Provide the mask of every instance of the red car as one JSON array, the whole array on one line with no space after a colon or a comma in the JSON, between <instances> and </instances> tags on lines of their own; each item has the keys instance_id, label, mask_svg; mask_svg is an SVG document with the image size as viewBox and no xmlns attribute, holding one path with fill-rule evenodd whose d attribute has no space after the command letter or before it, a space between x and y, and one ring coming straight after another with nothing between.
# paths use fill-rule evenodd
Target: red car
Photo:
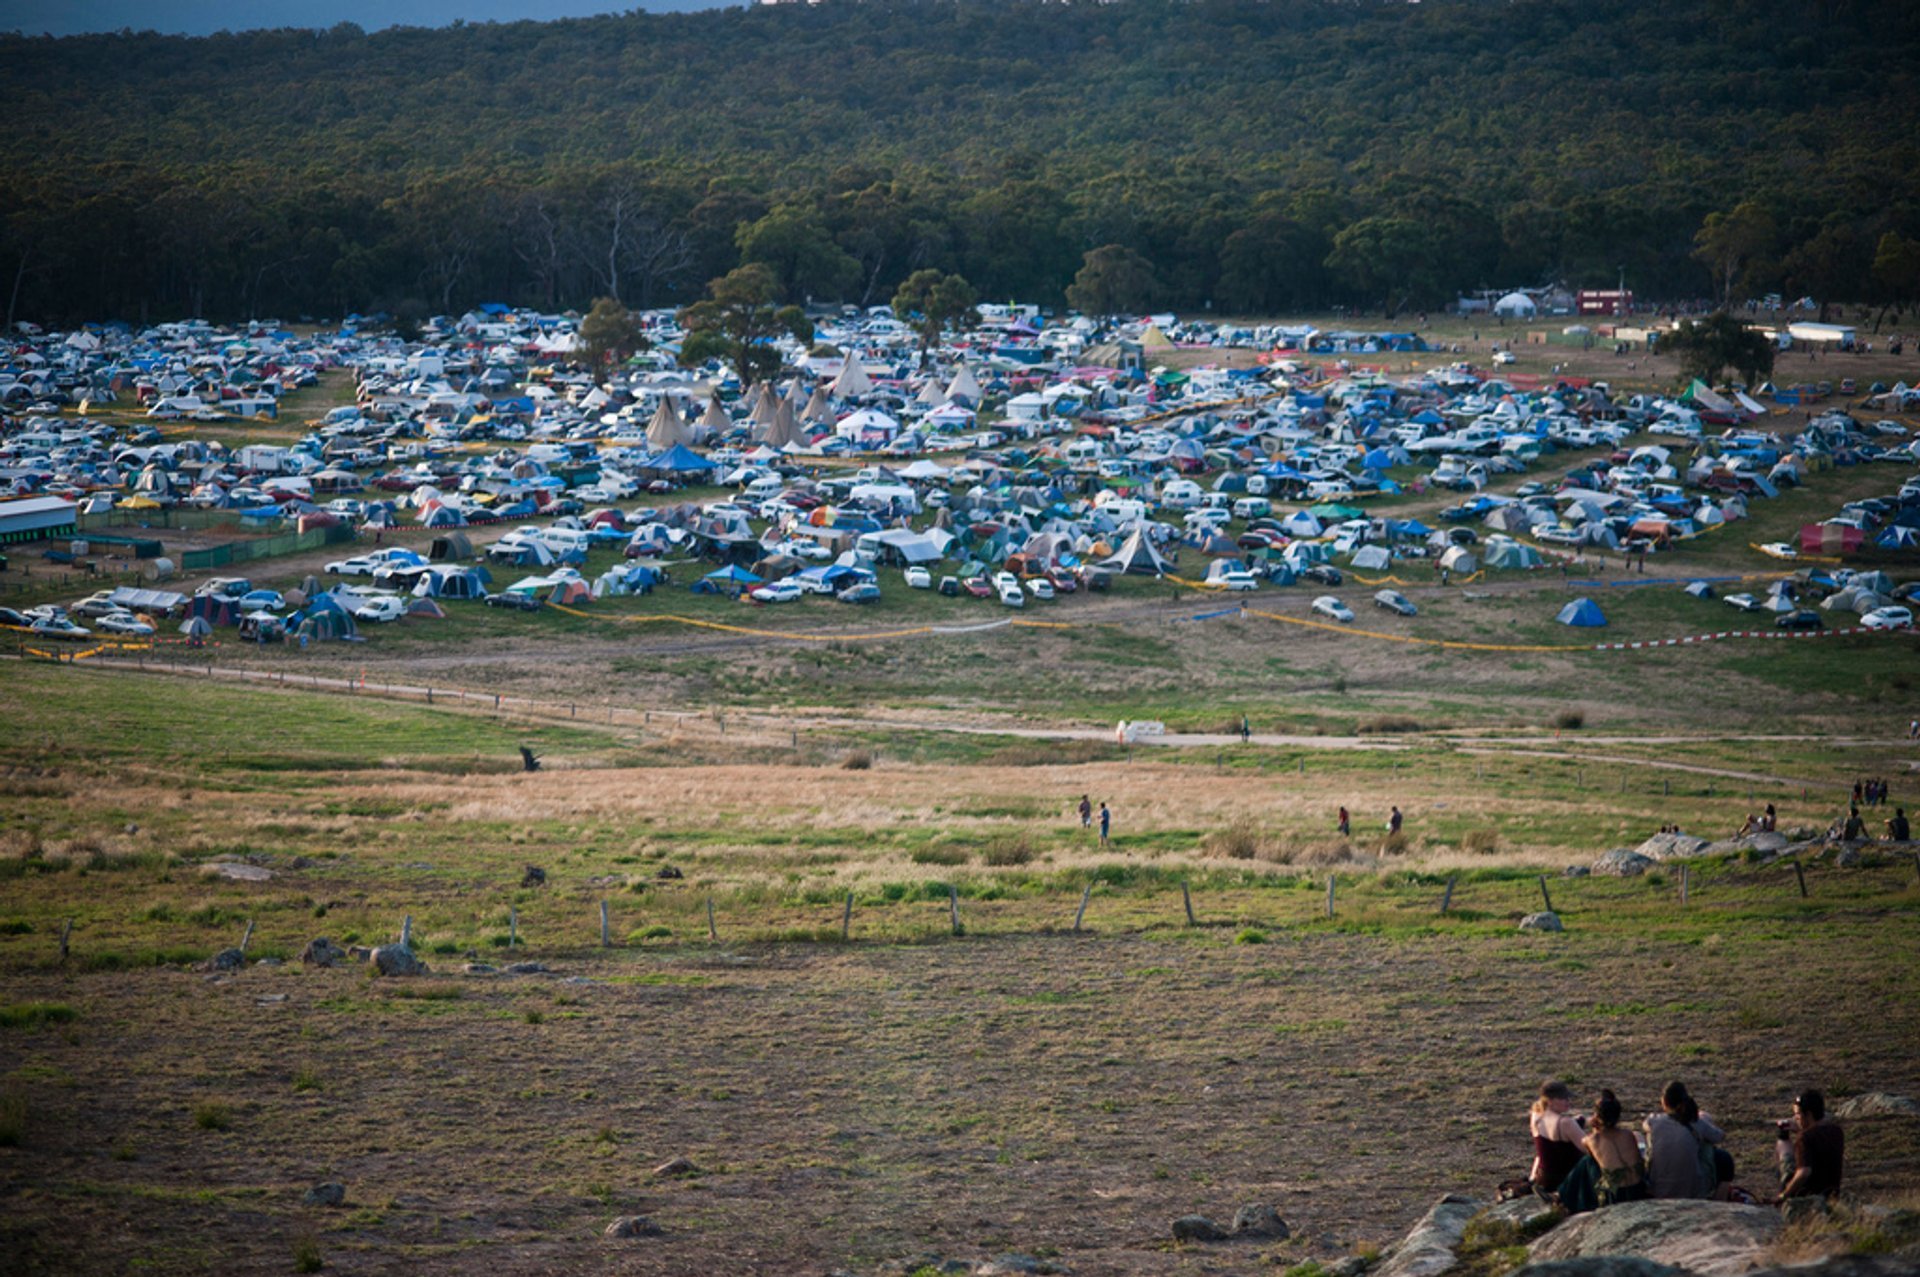
<instances>
[{"instance_id":1,"label":"red car","mask_svg":"<svg viewBox=\"0 0 1920 1277\"><path fill-rule=\"evenodd\" d=\"M994 597L994 591L990 583L985 577L976 576L966 578L962 584L967 593L973 597L985 599Z\"/></svg>"},{"instance_id":2,"label":"red car","mask_svg":"<svg viewBox=\"0 0 1920 1277\"><path fill-rule=\"evenodd\" d=\"M1056 568L1044 574L1058 593L1074 593L1079 587L1078 578L1070 571Z\"/></svg>"}]
</instances>

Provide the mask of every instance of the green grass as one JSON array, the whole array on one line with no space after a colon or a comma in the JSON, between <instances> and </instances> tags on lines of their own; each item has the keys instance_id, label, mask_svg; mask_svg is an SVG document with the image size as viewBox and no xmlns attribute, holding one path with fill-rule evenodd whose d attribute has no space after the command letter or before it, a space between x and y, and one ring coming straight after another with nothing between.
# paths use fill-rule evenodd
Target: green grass
<instances>
[{"instance_id":1,"label":"green grass","mask_svg":"<svg viewBox=\"0 0 1920 1277\"><path fill-rule=\"evenodd\" d=\"M65 1003L41 1002L0 1004L0 1029L38 1029L48 1025L69 1023L76 1019L78 1014L73 1007Z\"/></svg>"}]
</instances>

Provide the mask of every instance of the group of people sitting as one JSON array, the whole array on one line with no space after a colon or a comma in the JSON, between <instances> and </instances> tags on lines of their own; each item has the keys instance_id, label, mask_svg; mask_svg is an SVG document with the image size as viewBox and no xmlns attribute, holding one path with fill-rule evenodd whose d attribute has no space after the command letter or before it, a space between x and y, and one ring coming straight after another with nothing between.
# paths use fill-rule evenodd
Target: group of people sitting
<instances>
[{"instance_id":1,"label":"group of people sitting","mask_svg":"<svg viewBox=\"0 0 1920 1277\"><path fill-rule=\"evenodd\" d=\"M1622 1125L1623 1106L1611 1090L1602 1090L1590 1115L1573 1115L1571 1090L1563 1082L1545 1082L1531 1109L1530 1126L1534 1157L1529 1179L1534 1192L1574 1213L1646 1198L1687 1198L1776 1203L1795 1196L1826 1197L1840 1190L1845 1140L1840 1128L1827 1120L1822 1092L1805 1090L1794 1102L1793 1117L1776 1125L1776 1152L1782 1173L1778 1194L1762 1199L1734 1183L1735 1162L1724 1147L1725 1133L1700 1108L1681 1081L1670 1082L1662 1093L1660 1110L1644 1119L1641 1135Z\"/></svg>"}]
</instances>

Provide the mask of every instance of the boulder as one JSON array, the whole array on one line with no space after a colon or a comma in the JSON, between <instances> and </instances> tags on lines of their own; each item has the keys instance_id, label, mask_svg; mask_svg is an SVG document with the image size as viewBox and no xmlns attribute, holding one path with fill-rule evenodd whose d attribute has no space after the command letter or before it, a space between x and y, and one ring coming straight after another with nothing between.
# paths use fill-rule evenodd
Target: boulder
<instances>
[{"instance_id":1,"label":"boulder","mask_svg":"<svg viewBox=\"0 0 1920 1277\"><path fill-rule=\"evenodd\" d=\"M238 948L229 948L214 955L206 964L206 969L213 971L232 971L244 966L244 953Z\"/></svg>"},{"instance_id":2,"label":"boulder","mask_svg":"<svg viewBox=\"0 0 1920 1277\"><path fill-rule=\"evenodd\" d=\"M1519 924L1519 929L1524 930L1547 932L1562 932L1565 928L1558 914L1549 910L1526 915Z\"/></svg>"},{"instance_id":3,"label":"boulder","mask_svg":"<svg viewBox=\"0 0 1920 1277\"><path fill-rule=\"evenodd\" d=\"M1201 1215L1187 1215L1172 1220L1171 1230L1173 1238L1178 1241L1215 1241L1224 1240L1228 1234L1209 1218Z\"/></svg>"},{"instance_id":4,"label":"boulder","mask_svg":"<svg viewBox=\"0 0 1920 1277\"><path fill-rule=\"evenodd\" d=\"M1527 1264L1509 1277L1689 1277L1683 1270L1641 1258L1621 1256L1596 1256L1587 1258L1547 1261Z\"/></svg>"},{"instance_id":5,"label":"boulder","mask_svg":"<svg viewBox=\"0 0 1920 1277\"><path fill-rule=\"evenodd\" d=\"M345 1195L344 1186L338 1183L328 1182L319 1184L308 1190L303 1197L303 1204L310 1206L330 1207L339 1207L344 1203Z\"/></svg>"},{"instance_id":6,"label":"boulder","mask_svg":"<svg viewBox=\"0 0 1920 1277\"><path fill-rule=\"evenodd\" d=\"M1863 864L1864 856L1860 849L1856 847L1849 846L1841 849L1834 857L1834 866L1842 868L1857 868Z\"/></svg>"},{"instance_id":7,"label":"boulder","mask_svg":"<svg viewBox=\"0 0 1920 1277\"><path fill-rule=\"evenodd\" d=\"M1878 1092L1870 1092L1844 1100L1833 1106L1830 1114L1837 1119L1848 1119L1879 1116L1920 1116L1920 1104L1907 1097Z\"/></svg>"},{"instance_id":8,"label":"boulder","mask_svg":"<svg viewBox=\"0 0 1920 1277\"><path fill-rule=\"evenodd\" d=\"M1590 877L1592 871L1589 867L1578 865L1568 865L1563 872L1563 876L1571 879Z\"/></svg>"},{"instance_id":9,"label":"boulder","mask_svg":"<svg viewBox=\"0 0 1920 1277\"><path fill-rule=\"evenodd\" d=\"M1539 1231L1559 1214L1559 1210L1535 1195L1526 1195L1499 1203L1482 1212L1476 1219L1519 1228L1524 1234Z\"/></svg>"},{"instance_id":10,"label":"boulder","mask_svg":"<svg viewBox=\"0 0 1920 1277\"><path fill-rule=\"evenodd\" d=\"M348 956L345 950L336 945L328 937L317 937L309 942L302 951L300 959L303 965L324 968L331 968L337 965Z\"/></svg>"},{"instance_id":11,"label":"boulder","mask_svg":"<svg viewBox=\"0 0 1920 1277\"><path fill-rule=\"evenodd\" d=\"M371 960L378 975L385 976L415 976L425 974L429 969L426 963L421 961L408 946L398 944L380 946L372 951Z\"/></svg>"},{"instance_id":12,"label":"boulder","mask_svg":"<svg viewBox=\"0 0 1920 1277\"><path fill-rule=\"evenodd\" d=\"M611 1240L627 1240L661 1235L663 1229L645 1216L627 1216L617 1218L610 1222L602 1233L605 1238Z\"/></svg>"},{"instance_id":13,"label":"boulder","mask_svg":"<svg viewBox=\"0 0 1920 1277\"><path fill-rule=\"evenodd\" d=\"M1599 875L1624 877L1641 875L1658 863L1651 858L1631 849L1617 848L1605 852L1592 866L1592 872Z\"/></svg>"},{"instance_id":14,"label":"boulder","mask_svg":"<svg viewBox=\"0 0 1920 1277\"><path fill-rule=\"evenodd\" d=\"M1241 1206L1235 1216L1231 1230L1234 1236L1279 1240L1287 1239L1291 1234L1290 1228L1271 1205L1264 1203L1253 1203Z\"/></svg>"},{"instance_id":15,"label":"boulder","mask_svg":"<svg viewBox=\"0 0 1920 1277\"><path fill-rule=\"evenodd\" d=\"M1655 834L1634 849L1651 860L1660 861L1688 858L1700 855L1710 844L1707 840L1683 833L1673 834Z\"/></svg>"},{"instance_id":16,"label":"boulder","mask_svg":"<svg viewBox=\"0 0 1920 1277\"><path fill-rule=\"evenodd\" d=\"M201 865L199 869L202 874L236 881L261 882L270 880L273 876L271 871L261 866L241 862L221 861Z\"/></svg>"},{"instance_id":17,"label":"boulder","mask_svg":"<svg viewBox=\"0 0 1920 1277\"><path fill-rule=\"evenodd\" d=\"M1687 1270L1699 1277L1733 1277L1756 1268L1784 1225L1779 1213L1772 1209L1703 1200L1649 1200L1622 1204L1577 1216L1532 1243L1529 1263L1610 1256L1643 1259Z\"/></svg>"},{"instance_id":18,"label":"boulder","mask_svg":"<svg viewBox=\"0 0 1920 1277\"><path fill-rule=\"evenodd\" d=\"M1846 1255L1830 1257L1818 1262L1770 1268L1752 1273L1748 1277L1910 1277L1920 1266L1920 1257L1910 1252L1876 1255Z\"/></svg>"},{"instance_id":19,"label":"boulder","mask_svg":"<svg viewBox=\"0 0 1920 1277\"><path fill-rule=\"evenodd\" d=\"M543 868L527 864L524 869L523 877L520 883L522 889L544 886L547 882L547 875Z\"/></svg>"},{"instance_id":20,"label":"boulder","mask_svg":"<svg viewBox=\"0 0 1920 1277\"><path fill-rule=\"evenodd\" d=\"M691 1176L699 1173L699 1168L689 1159L683 1156L676 1156L654 1168L652 1174L657 1178L667 1178Z\"/></svg>"},{"instance_id":21,"label":"boulder","mask_svg":"<svg viewBox=\"0 0 1920 1277\"><path fill-rule=\"evenodd\" d=\"M1481 1210L1485 1203L1458 1195L1447 1195L1437 1201L1399 1244L1389 1253L1381 1264L1369 1270L1372 1277L1433 1277L1456 1265L1455 1253L1467 1222Z\"/></svg>"}]
</instances>

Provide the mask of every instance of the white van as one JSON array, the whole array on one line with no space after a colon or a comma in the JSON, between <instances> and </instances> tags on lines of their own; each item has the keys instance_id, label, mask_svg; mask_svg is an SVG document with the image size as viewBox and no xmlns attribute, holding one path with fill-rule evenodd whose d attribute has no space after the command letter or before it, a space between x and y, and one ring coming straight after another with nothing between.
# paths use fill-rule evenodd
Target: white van
<instances>
[{"instance_id":1,"label":"white van","mask_svg":"<svg viewBox=\"0 0 1920 1277\"><path fill-rule=\"evenodd\" d=\"M1104 513L1124 526L1136 522L1145 520L1149 513L1147 505L1141 501L1129 498L1121 498L1112 501L1101 507Z\"/></svg>"},{"instance_id":2,"label":"white van","mask_svg":"<svg viewBox=\"0 0 1920 1277\"><path fill-rule=\"evenodd\" d=\"M1243 521L1268 516L1272 511L1271 504L1265 497L1251 496L1235 501L1232 506L1232 513L1235 518Z\"/></svg>"},{"instance_id":3,"label":"white van","mask_svg":"<svg viewBox=\"0 0 1920 1277\"><path fill-rule=\"evenodd\" d=\"M758 500L766 500L779 495L784 489L786 485L784 478L776 474L765 474L749 482L744 489L744 496Z\"/></svg>"}]
</instances>

